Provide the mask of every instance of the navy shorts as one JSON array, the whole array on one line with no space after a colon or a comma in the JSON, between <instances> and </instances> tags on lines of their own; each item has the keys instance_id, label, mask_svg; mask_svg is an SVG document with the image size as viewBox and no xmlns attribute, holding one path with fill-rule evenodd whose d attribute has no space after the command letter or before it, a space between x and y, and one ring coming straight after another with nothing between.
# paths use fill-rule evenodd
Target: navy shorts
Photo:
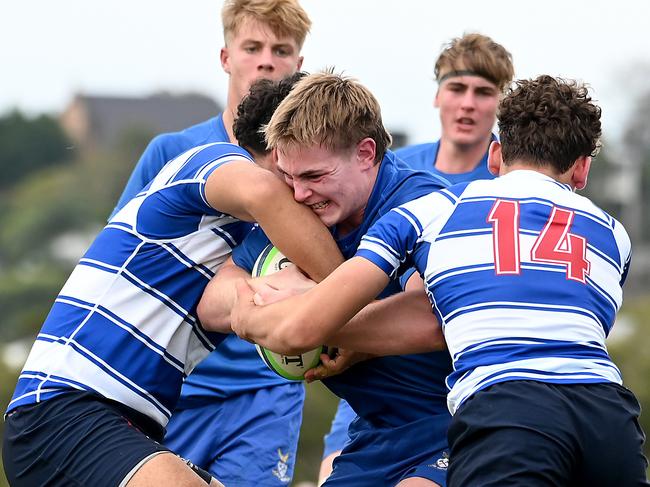
<instances>
[{"instance_id":1,"label":"navy shorts","mask_svg":"<svg viewBox=\"0 0 650 487\"><path fill-rule=\"evenodd\" d=\"M573 384L558 384L519 380L498 383L478 392L461 406L454 416L449 428L450 460L448 476L448 486L495 486L628 486L649 485L646 480L647 461L642 452L644 435L638 423L639 405L633 394L624 387L611 383Z\"/></svg>"},{"instance_id":2,"label":"navy shorts","mask_svg":"<svg viewBox=\"0 0 650 487\"><path fill-rule=\"evenodd\" d=\"M322 487L392 487L404 479L414 477L426 478L444 487L446 483L448 456L446 436L449 416L445 414L438 417L430 417L395 427L375 428L359 417L350 424L350 441L345 445L341 454L334 459L332 474L327 479Z\"/></svg>"},{"instance_id":3,"label":"navy shorts","mask_svg":"<svg viewBox=\"0 0 650 487\"><path fill-rule=\"evenodd\" d=\"M118 486L149 458L168 449L157 442L162 433L162 428L153 421L135 411L89 393L73 391L60 394L43 402L19 407L9 413L6 418L2 453L6 477L12 487L57 486Z\"/></svg>"}]
</instances>

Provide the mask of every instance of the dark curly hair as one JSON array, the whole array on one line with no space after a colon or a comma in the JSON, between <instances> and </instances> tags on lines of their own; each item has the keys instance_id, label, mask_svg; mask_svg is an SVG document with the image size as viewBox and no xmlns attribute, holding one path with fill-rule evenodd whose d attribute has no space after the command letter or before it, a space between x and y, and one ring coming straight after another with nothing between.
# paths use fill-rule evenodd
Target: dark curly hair
<instances>
[{"instance_id":1,"label":"dark curly hair","mask_svg":"<svg viewBox=\"0 0 650 487\"><path fill-rule=\"evenodd\" d=\"M308 73L298 72L278 82L266 79L260 79L253 83L248 93L242 100L237 108L237 116L233 125L233 132L240 146L256 154L265 155L268 151L263 130L281 101L288 95L295 83L304 77Z\"/></svg>"},{"instance_id":2,"label":"dark curly hair","mask_svg":"<svg viewBox=\"0 0 650 487\"><path fill-rule=\"evenodd\" d=\"M586 86L575 81L543 75L533 80L518 80L501 101L497 114L503 161L507 165L520 160L540 166L551 166L562 174L569 170L580 156L596 156L600 148L601 125L600 121L601 109L593 103Z\"/></svg>"}]
</instances>

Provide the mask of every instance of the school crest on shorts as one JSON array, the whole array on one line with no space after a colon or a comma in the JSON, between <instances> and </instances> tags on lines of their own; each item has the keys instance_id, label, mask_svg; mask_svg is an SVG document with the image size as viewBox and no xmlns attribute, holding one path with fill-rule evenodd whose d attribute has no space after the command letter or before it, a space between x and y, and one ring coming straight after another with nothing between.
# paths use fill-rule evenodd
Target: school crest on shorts
<instances>
[{"instance_id":1,"label":"school crest on shorts","mask_svg":"<svg viewBox=\"0 0 650 487\"><path fill-rule=\"evenodd\" d=\"M443 452L442 456L436 460L433 464L428 465L429 467L434 468L441 470L447 470L447 469L449 465L449 456L447 452Z\"/></svg>"},{"instance_id":2,"label":"school crest on shorts","mask_svg":"<svg viewBox=\"0 0 650 487\"><path fill-rule=\"evenodd\" d=\"M277 477L281 482L287 483L291 481L291 477L287 476L288 471L289 467L288 464L289 454L283 454L280 448L276 451L278 452L279 459L275 467L272 471L273 475Z\"/></svg>"}]
</instances>

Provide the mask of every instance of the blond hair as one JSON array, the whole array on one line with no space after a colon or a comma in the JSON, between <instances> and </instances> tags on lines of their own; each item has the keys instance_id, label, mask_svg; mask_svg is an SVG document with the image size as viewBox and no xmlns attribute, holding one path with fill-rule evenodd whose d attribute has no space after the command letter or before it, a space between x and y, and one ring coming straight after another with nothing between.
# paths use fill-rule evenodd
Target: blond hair
<instances>
[{"instance_id":1,"label":"blond hair","mask_svg":"<svg viewBox=\"0 0 650 487\"><path fill-rule=\"evenodd\" d=\"M438 81L447 73L470 71L492 82L502 91L506 89L514 77L514 69L511 55L504 47L485 35L474 33L466 33L462 37L452 39L445 47L439 56L435 64L434 73Z\"/></svg>"},{"instance_id":2,"label":"blond hair","mask_svg":"<svg viewBox=\"0 0 650 487\"><path fill-rule=\"evenodd\" d=\"M282 152L289 147L319 145L334 151L346 150L354 146L363 139L368 137L374 139L376 146L375 162L380 162L391 143L391 137L383 126L379 104L370 91L356 80L328 71L312 74L299 81L288 96L279 105L265 129L266 140L269 148L276 148Z\"/></svg>"},{"instance_id":3,"label":"blond hair","mask_svg":"<svg viewBox=\"0 0 650 487\"><path fill-rule=\"evenodd\" d=\"M300 49L310 29L311 22L306 12L296 0L226 0L222 10L222 20L224 32L224 39L227 45L231 36L236 34L244 21L248 19L252 19L268 26L278 38L290 37L295 40Z\"/></svg>"}]
</instances>

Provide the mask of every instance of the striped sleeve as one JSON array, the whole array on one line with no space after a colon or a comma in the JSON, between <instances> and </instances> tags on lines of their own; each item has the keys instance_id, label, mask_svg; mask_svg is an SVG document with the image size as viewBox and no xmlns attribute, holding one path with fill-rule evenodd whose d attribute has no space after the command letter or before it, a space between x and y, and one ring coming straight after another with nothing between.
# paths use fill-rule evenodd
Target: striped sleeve
<instances>
[{"instance_id":1,"label":"striped sleeve","mask_svg":"<svg viewBox=\"0 0 650 487\"><path fill-rule=\"evenodd\" d=\"M371 261L383 270L388 276L393 276L406 260L416 252L418 245L422 242L423 234L437 231L436 228L440 227L440 221L445 219L454 203L449 197L441 192L435 192L407 203L390 211L376 222L362 239L356 255Z\"/></svg>"}]
</instances>

